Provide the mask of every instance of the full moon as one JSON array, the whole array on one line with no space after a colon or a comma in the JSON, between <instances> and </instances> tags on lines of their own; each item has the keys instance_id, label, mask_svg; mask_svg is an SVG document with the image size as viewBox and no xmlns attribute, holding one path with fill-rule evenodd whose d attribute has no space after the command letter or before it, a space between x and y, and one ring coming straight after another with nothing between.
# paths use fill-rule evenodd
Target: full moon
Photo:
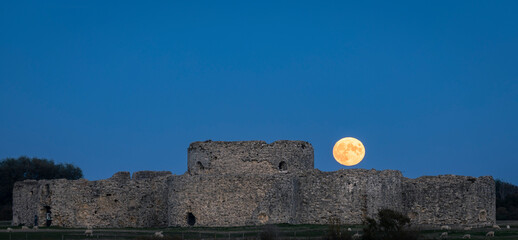
<instances>
[{"instance_id":1,"label":"full moon","mask_svg":"<svg viewBox=\"0 0 518 240\"><path fill-rule=\"evenodd\" d=\"M337 162L343 165L348 166L352 166L357 164L362 161L365 155L365 150L364 146L358 139L350 137L346 137L339 140L334 146L333 151L333 155Z\"/></svg>"}]
</instances>

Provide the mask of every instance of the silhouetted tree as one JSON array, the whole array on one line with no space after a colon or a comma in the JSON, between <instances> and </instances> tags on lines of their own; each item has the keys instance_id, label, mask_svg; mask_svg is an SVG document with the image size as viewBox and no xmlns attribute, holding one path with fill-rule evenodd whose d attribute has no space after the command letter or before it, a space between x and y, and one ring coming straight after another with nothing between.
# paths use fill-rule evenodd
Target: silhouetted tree
<instances>
[{"instance_id":1,"label":"silhouetted tree","mask_svg":"<svg viewBox=\"0 0 518 240\"><path fill-rule=\"evenodd\" d=\"M497 220L518 220L518 186L499 180L495 180L496 194L496 216Z\"/></svg>"},{"instance_id":2,"label":"silhouetted tree","mask_svg":"<svg viewBox=\"0 0 518 240\"><path fill-rule=\"evenodd\" d=\"M14 158L9 158L5 159L0 162L0 220L10 220L12 217L12 194L14 183L17 181L22 181L28 179L40 180L43 179L57 179L64 178L73 180L83 178L82 169L71 164L55 164L53 160L30 158L23 156L16 159Z\"/></svg>"}]
</instances>

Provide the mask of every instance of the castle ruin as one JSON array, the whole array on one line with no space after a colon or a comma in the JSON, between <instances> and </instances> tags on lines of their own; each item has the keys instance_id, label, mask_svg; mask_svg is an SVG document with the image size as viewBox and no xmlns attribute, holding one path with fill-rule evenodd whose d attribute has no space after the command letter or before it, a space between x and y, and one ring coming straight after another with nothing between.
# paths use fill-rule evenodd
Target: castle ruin
<instances>
[{"instance_id":1,"label":"castle ruin","mask_svg":"<svg viewBox=\"0 0 518 240\"><path fill-rule=\"evenodd\" d=\"M173 175L167 171L137 171L131 177L129 172L118 172L108 179L95 181L81 180L26 180L15 184L13 194L13 225L33 225L36 214L40 226L47 224L46 217L50 215L52 225L64 227L108 227L113 228L134 227L203 226L239 226L283 223L298 224L327 224L332 217L346 224L360 224L368 217L374 217L380 208L388 208L407 214L414 224L433 225L491 225L495 223L495 184L492 176L476 177L448 175L428 176L412 179L403 177L400 171L390 170L381 171L360 169L344 169L332 172L323 172L314 168L314 154L312 145L303 141L278 141L268 144L262 141L221 142L217 141L193 142L188 149L188 171L182 175Z\"/></svg>"}]
</instances>

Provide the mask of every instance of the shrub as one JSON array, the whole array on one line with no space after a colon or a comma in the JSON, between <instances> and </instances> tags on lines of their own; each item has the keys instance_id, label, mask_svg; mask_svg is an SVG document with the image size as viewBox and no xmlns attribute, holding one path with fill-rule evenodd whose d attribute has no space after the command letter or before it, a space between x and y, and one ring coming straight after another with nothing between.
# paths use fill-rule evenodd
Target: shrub
<instances>
[{"instance_id":1,"label":"shrub","mask_svg":"<svg viewBox=\"0 0 518 240\"><path fill-rule=\"evenodd\" d=\"M378 212L378 220L370 218L366 218L365 225L366 225L364 229L363 240L417 240L419 236L419 232L415 231L409 230L408 226L411 220L406 216L398 212L388 209L383 209Z\"/></svg>"},{"instance_id":2,"label":"shrub","mask_svg":"<svg viewBox=\"0 0 518 240\"><path fill-rule=\"evenodd\" d=\"M324 238L326 240L348 240L352 239L351 234L348 232L343 230L342 227L340 219L333 217L332 216L329 220L328 229Z\"/></svg>"},{"instance_id":3,"label":"shrub","mask_svg":"<svg viewBox=\"0 0 518 240\"><path fill-rule=\"evenodd\" d=\"M276 226L272 225L265 225L263 228L262 232L260 234L260 239L263 240L272 240L277 239L278 234L278 230Z\"/></svg>"}]
</instances>

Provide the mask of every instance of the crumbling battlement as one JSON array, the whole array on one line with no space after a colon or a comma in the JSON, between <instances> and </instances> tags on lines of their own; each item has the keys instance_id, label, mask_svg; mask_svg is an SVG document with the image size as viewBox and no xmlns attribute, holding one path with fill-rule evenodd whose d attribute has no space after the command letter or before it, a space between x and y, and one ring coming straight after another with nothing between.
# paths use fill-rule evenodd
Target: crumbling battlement
<instances>
[{"instance_id":1,"label":"crumbling battlement","mask_svg":"<svg viewBox=\"0 0 518 240\"><path fill-rule=\"evenodd\" d=\"M263 141L243 141L233 142L213 141L197 142L191 143L188 149L188 172L191 174L238 174L242 173L263 174L274 174L280 172L303 172L314 168L314 150L310 143L302 141L285 141L276 141L270 144Z\"/></svg>"},{"instance_id":2,"label":"crumbling battlement","mask_svg":"<svg viewBox=\"0 0 518 240\"><path fill-rule=\"evenodd\" d=\"M269 144L262 141L236 142L193 142L188 149L189 172L182 175L173 175L169 172L141 171L130 176L130 172L118 172L108 179L96 181L78 180L28 180L15 183L13 195L13 224L34 225L34 215L38 216L40 226L44 226L47 213L52 216L52 225L67 227L155 227L178 226L235 226L283 223L300 224L326 224L332 218L339 218L342 223L357 224L362 223L366 217L375 217L378 209L387 208L402 212L410 217L413 223L431 225L455 224L468 226L491 225L495 223L495 192L493 177L472 177L448 175L422 177L415 179L404 178L400 171L388 170L343 169L332 172L324 172L313 168L313 149L309 143L300 141L279 141Z\"/></svg>"},{"instance_id":3,"label":"crumbling battlement","mask_svg":"<svg viewBox=\"0 0 518 240\"><path fill-rule=\"evenodd\" d=\"M52 225L66 227L85 227L89 226L104 227L164 227L168 225L167 215L163 212L167 207L167 177L171 176L171 172L135 172L132 179L129 172L118 172L108 179L96 181L59 179L55 180L42 180L38 181L30 180L15 183L13 194L13 225L21 224L34 225L34 215L38 216L40 226L44 226L47 212L51 212L52 220Z\"/></svg>"},{"instance_id":4,"label":"crumbling battlement","mask_svg":"<svg viewBox=\"0 0 518 240\"><path fill-rule=\"evenodd\" d=\"M442 222L452 224L475 224L494 223L496 220L496 196L495 183L493 178L489 176L475 178L467 176L445 175L437 176L425 176L415 179L402 178L402 191L404 212L406 212L413 222L419 224L432 225L438 222Z\"/></svg>"},{"instance_id":5,"label":"crumbling battlement","mask_svg":"<svg viewBox=\"0 0 518 240\"><path fill-rule=\"evenodd\" d=\"M298 193L300 205L297 212L297 223L310 224L327 224L330 218L338 218L342 223L360 224L368 217L375 218L379 209L387 208L399 211L402 210L401 186L402 176L401 171L387 170L381 171L361 169L343 169L333 172L323 172L316 170L298 177L297 185L299 189Z\"/></svg>"}]
</instances>

